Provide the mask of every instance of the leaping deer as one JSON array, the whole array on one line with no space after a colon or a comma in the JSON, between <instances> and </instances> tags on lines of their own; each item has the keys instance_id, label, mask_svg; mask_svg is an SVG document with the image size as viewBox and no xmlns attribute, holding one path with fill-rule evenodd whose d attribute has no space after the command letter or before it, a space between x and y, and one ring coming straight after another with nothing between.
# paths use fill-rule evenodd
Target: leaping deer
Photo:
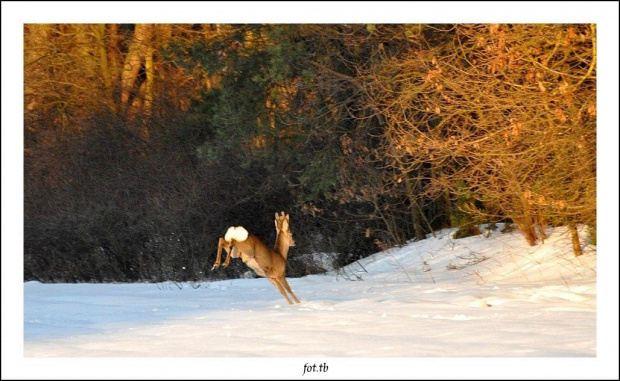
<instances>
[{"instance_id":1,"label":"leaping deer","mask_svg":"<svg viewBox=\"0 0 620 381\"><path fill-rule=\"evenodd\" d=\"M296 303L300 302L291 289L285 277L286 263L289 248L295 245L289 223L289 215L282 212L281 215L275 214L276 236L275 250L268 247L257 237L241 226L230 227L223 238L219 238L217 256L213 269L220 267L222 248L228 253L223 266L228 267L231 257L236 258L241 257L242 261L255 272L258 276L265 277L280 291L289 304L293 304L286 292L292 296Z\"/></svg>"}]
</instances>

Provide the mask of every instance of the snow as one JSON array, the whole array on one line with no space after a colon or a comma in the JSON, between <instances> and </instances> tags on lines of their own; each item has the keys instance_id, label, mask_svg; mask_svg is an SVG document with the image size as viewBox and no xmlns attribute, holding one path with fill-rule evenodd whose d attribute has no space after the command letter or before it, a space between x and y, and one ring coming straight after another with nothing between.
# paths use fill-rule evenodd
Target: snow
<instances>
[{"instance_id":1,"label":"snow","mask_svg":"<svg viewBox=\"0 0 620 381\"><path fill-rule=\"evenodd\" d=\"M488 238L480 236L454 240L450 236L453 231L445 230L428 239L378 253L331 273L288 280L302 303L290 307L270 283L263 278L194 283L124 284L44 284L29 281L3 294L3 373L29 378L155 378L159 379L322 378L336 379L457 378L488 379L511 377L538 378L615 378L617 367L617 289L601 283L601 273L609 272L607 257L601 255L598 272L596 247L586 246L582 257L574 258L566 228L549 229L549 238L544 244L530 247L519 233L502 234L495 230ZM19 295L23 292L24 308L5 309L5 295ZM328 372L302 375L305 365L328 363ZM9 326L8 312L21 318ZM18 346L6 340L19 340Z\"/></svg>"},{"instance_id":2,"label":"snow","mask_svg":"<svg viewBox=\"0 0 620 381\"><path fill-rule=\"evenodd\" d=\"M586 246L584 255L577 258L573 256L567 228L549 229L549 238L545 243L530 247L518 232L503 234L496 230L487 238L479 236L454 240L451 229L437 232L435 237L388 250L363 259L338 271L288 280L302 303L290 307L273 286L263 278L196 283L128 284L47 284L28 282L24 284L24 356L29 357L299 357L322 358L357 357L596 357L596 247Z\"/></svg>"}]
</instances>

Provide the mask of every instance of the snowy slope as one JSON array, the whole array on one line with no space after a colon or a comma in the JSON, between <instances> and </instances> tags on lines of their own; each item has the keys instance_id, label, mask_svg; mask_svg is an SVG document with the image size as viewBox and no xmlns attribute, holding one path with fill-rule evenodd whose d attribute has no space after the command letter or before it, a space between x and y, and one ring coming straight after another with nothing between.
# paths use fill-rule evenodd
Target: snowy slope
<instances>
[{"instance_id":1,"label":"snowy slope","mask_svg":"<svg viewBox=\"0 0 620 381\"><path fill-rule=\"evenodd\" d=\"M336 272L288 280L302 303L290 307L266 279L244 279L195 284L43 284L31 281L24 285L24 356L29 357L275 357L412 357L459 356L562 357L569 356L590 357L596 355L596 248L587 246L582 257L574 258L567 228L549 229L549 238L544 244L530 247L518 232L502 234L495 230L488 238L480 236L455 240L450 237L454 230L437 231L436 236L373 255Z\"/></svg>"}]
</instances>

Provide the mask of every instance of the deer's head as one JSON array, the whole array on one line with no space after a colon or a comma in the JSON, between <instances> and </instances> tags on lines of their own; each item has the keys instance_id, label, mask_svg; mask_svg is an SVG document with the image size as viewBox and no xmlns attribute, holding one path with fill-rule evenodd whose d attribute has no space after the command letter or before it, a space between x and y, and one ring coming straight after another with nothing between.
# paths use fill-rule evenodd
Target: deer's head
<instances>
[{"instance_id":1,"label":"deer's head","mask_svg":"<svg viewBox=\"0 0 620 381\"><path fill-rule=\"evenodd\" d=\"M289 219L289 215L281 212L280 216L276 211L275 216L275 223L277 234L276 240L284 239L289 246L295 246L295 242L292 235L292 231L290 229Z\"/></svg>"}]
</instances>

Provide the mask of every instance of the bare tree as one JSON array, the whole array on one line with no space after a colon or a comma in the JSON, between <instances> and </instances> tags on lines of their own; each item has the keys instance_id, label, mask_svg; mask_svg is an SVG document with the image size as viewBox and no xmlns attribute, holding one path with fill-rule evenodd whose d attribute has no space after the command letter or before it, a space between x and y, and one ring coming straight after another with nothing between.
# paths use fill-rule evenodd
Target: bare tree
<instances>
[{"instance_id":1,"label":"bare tree","mask_svg":"<svg viewBox=\"0 0 620 381\"><path fill-rule=\"evenodd\" d=\"M479 203L462 206L469 213L484 219L510 218L517 223L531 245L544 236L544 226L548 223L560 224L595 223L595 151L596 29L590 25L458 25L441 30L433 27L433 34L442 34L445 41L438 45L427 44L427 49L380 62L368 76L368 94L385 119L387 128L384 151L402 173L415 178L422 167L431 180L425 190L430 197L439 197L447 190L456 197L466 192L474 194Z\"/></svg>"}]
</instances>

